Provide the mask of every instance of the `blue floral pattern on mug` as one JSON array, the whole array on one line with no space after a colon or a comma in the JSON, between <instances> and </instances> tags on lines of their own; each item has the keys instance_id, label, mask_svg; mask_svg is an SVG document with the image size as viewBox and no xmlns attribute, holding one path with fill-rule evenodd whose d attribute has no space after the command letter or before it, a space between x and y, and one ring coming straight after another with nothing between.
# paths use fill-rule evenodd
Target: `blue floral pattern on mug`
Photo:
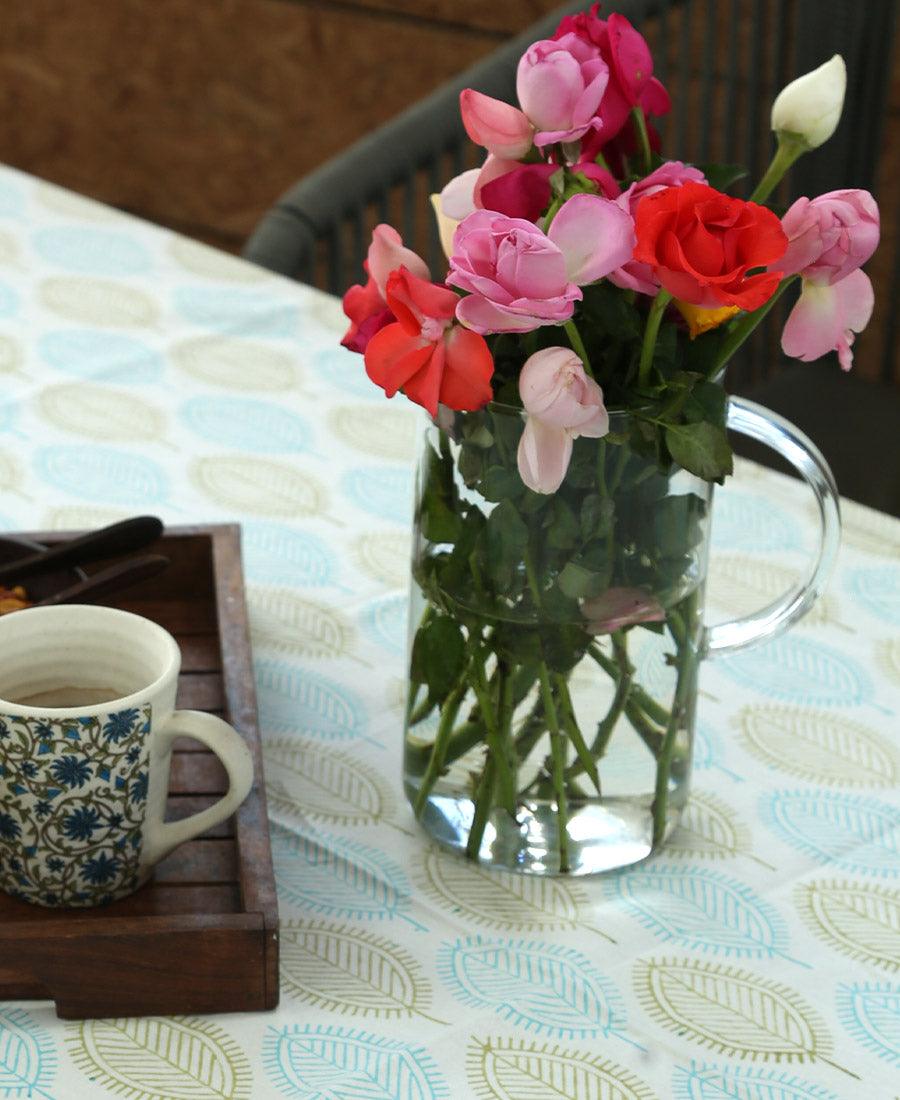
<instances>
[{"instance_id":1,"label":"blue floral pattern on mug","mask_svg":"<svg viewBox=\"0 0 900 1100\"><path fill-rule=\"evenodd\" d=\"M151 706L78 717L49 718L0 715L0 889L23 900L51 907L101 905L130 893L137 887L148 782L148 759Z\"/></svg>"}]
</instances>

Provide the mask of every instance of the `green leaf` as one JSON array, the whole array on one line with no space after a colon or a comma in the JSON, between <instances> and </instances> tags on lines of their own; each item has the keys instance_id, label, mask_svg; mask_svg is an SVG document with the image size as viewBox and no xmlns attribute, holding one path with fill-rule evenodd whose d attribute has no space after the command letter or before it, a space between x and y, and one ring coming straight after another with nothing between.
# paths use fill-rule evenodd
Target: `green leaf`
<instances>
[{"instance_id":1,"label":"green leaf","mask_svg":"<svg viewBox=\"0 0 900 1100\"><path fill-rule=\"evenodd\" d=\"M711 163L695 166L703 172L710 187L720 191L724 191L735 182L748 176L749 172L745 166L737 164L719 164Z\"/></svg>"},{"instance_id":2,"label":"green leaf","mask_svg":"<svg viewBox=\"0 0 900 1100\"><path fill-rule=\"evenodd\" d=\"M461 628L455 620L445 615L436 615L416 633L412 650L410 675L415 682L427 685L431 699L439 701L446 697L464 670L466 655L466 644Z\"/></svg>"},{"instance_id":3,"label":"green leaf","mask_svg":"<svg viewBox=\"0 0 900 1100\"><path fill-rule=\"evenodd\" d=\"M494 465L487 469L479 487L482 496L489 501L502 501L520 495L523 490L523 484L517 470L504 466Z\"/></svg>"},{"instance_id":4,"label":"green leaf","mask_svg":"<svg viewBox=\"0 0 900 1100\"><path fill-rule=\"evenodd\" d=\"M606 578L602 575L570 560L560 573L558 580L559 587L564 594L572 598L587 598L598 595L607 587Z\"/></svg>"},{"instance_id":5,"label":"green leaf","mask_svg":"<svg viewBox=\"0 0 900 1100\"><path fill-rule=\"evenodd\" d=\"M665 431L665 440L673 459L684 469L705 480L721 481L733 471L732 451L724 430L715 425L702 421L689 424L667 425Z\"/></svg>"},{"instance_id":6,"label":"green leaf","mask_svg":"<svg viewBox=\"0 0 900 1100\"><path fill-rule=\"evenodd\" d=\"M556 495L552 499L551 505L543 519L543 525L546 530L547 545L553 549L560 550L570 550L575 547L580 533L580 524L572 509L560 496Z\"/></svg>"},{"instance_id":7,"label":"green leaf","mask_svg":"<svg viewBox=\"0 0 900 1100\"><path fill-rule=\"evenodd\" d=\"M691 422L707 421L715 425L724 426L726 420L727 406L727 394L721 385L703 380L695 385L683 409L685 418Z\"/></svg>"}]
</instances>

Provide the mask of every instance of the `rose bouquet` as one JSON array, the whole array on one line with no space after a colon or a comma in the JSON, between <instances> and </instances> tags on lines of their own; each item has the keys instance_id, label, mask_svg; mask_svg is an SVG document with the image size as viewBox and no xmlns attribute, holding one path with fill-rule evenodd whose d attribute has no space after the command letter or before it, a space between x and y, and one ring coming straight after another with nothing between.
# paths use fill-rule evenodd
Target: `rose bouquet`
<instances>
[{"instance_id":1,"label":"rose bouquet","mask_svg":"<svg viewBox=\"0 0 900 1100\"><path fill-rule=\"evenodd\" d=\"M430 414L417 481L404 783L417 815L440 842L506 866L537 871L591 871L631 863L664 841L687 797L698 661L703 655L702 599L712 487L732 471L723 369L781 294L799 281L800 291L781 338L786 354L810 361L833 349L849 369L853 337L869 322L872 286L861 268L879 241L878 207L869 193L850 189L796 201L781 218L764 204L794 159L829 138L840 117L846 75L839 56L783 89L772 109L778 151L748 202L725 193L743 172L664 159L651 119L671 106L644 39L621 14L602 18L593 11L565 19L551 40L536 42L520 60L517 77L518 108L467 89L459 101L466 132L488 152L482 168L463 173L432 199L450 268L440 283L393 228L379 224L367 255L367 282L346 292L347 347L364 355L367 375L391 397L399 391Z\"/></svg>"}]
</instances>

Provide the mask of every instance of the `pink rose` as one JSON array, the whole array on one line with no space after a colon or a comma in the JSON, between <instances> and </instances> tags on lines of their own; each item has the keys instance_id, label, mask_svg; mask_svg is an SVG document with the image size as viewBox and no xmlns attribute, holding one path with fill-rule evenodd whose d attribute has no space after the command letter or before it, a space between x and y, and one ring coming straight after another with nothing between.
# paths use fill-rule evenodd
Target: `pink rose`
<instances>
[{"instance_id":1,"label":"pink rose","mask_svg":"<svg viewBox=\"0 0 900 1100\"><path fill-rule=\"evenodd\" d=\"M667 113L671 106L668 94L663 86L653 75L653 60L646 41L622 14L612 13L607 21L598 17L599 4L594 4L589 12L563 17L555 36L559 40L567 39L572 35L597 48L609 71L609 82L600 103L598 114L601 124L600 135L603 143L613 140L625 124L632 107L640 105L647 114L658 115Z\"/></svg>"},{"instance_id":2,"label":"pink rose","mask_svg":"<svg viewBox=\"0 0 900 1100\"><path fill-rule=\"evenodd\" d=\"M582 435L599 439L609 432L609 417L604 405L602 391L595 381L586 375L581 359L568 347L551 347L534 353L523 365L519 379L519 392L528 417L519 445L517 456L519 473L526 486L538 493L551 493L557 490L564 479L572 453L573 440Z\"/></svg>"},{"instance_id":3,"label":"pink rose","mask_svg":"<svg viewBox=\"0 0 900 1100\"><path fill-rule=\"evenodd\" d=\"M483 335L492 332L527 332L545 325L565 323L572 315L575 302L583 298L579 286L595 281L622 264L634 248L633 220L612 201L593 195L574 195L561 207L546 235L528 220L511 218L481 209L465 218L455 232L447 283L469 292L457 305L457 318L466 326Z\"/></svg>"},{"instance_id":4,"label":"pink rose","mask_svg":"<svg viewBox=\"0 0 900 1100\"><path fill-rule=\"evenodd\" d=\"M583 601L581 611L587 621L586 631L595 635L610 633L632 624L644 622L656 622L665 620L665 611L656 598L641 588L613 587L596 597Z\"/></svg>"},{"instance_id":5,"label":"pink rose","mask_svg":"<svg viewBox=\"0 0 900 1100\"><path fill-rule=\"evenodd\" d=\"M842 370L850 370L853 361L852 346L856 335L868 325L874 306L874 293L870 279L863 271L856 270L832 286L803 278L801 293L789 316L782 334L781 346L786 355L805 361L815 360L831 351L837 351Z\"/></svg>"},{"instance_id":6,"label":"pink rose","mask_svg":"<svg viewBox=\"0 0 900 1100\"><path fill-rule=\"evenodd\" d=\"M471 140L499 158L515 160L525 155L532 147L534 135L534 126L523 112L509 104L471 89L464 89L460 94L460 111L464 127Z\"/></svg>"},{"instance_id":7,"label":"pink rose","mask_svg":"<svg viewBox=\"0 0 900 1100\"><path fill-rule=\"evenodd\" d=\"M877 203L868 191L856 189L834 191L811 199L802 197L793 204L782 219L782 225L788 237L788 248L776 267L787 275L799 273L806 279L818 284L833 285L855 271L871 257L879 242L880 218Z\"/></svg>"},{"instance_id":8,"label":"pink rose","mask_svg":"<svg viewBox=\"0 0 900 1100\"><path fill-rule=\"evenodd\" d=\"M555 40L543 40L532 45L521 58L517 70L517 94L523 112L535 128L534 143L539 146L577 140L589 130L598 128L603 124L596 114L609 79L609 70L597 47L572 33Z\"/></svg>"},{"instance_id":9,"label":"pink rose","mask_svg":"<svg viewBox=\"0 0 900 1100\"><path fill-rule=\"evenodd\" d=\"M681 185L687 182L706 183L705 177L699 169L675 160L661 165L644 178L636 181L615 201L634 218L639 201L668 187ZM609 274L610 281L621 288L634 290L640 293L654 296L658 293L660 285L649 264L630 259L625 265Z\"/></svg>"}]
</instances>

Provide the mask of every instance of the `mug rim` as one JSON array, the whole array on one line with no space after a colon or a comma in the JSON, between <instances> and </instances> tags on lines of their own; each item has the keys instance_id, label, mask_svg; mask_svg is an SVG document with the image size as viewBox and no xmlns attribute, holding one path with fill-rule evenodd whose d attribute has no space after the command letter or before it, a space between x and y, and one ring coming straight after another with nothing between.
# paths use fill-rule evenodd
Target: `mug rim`
<instances>
[{"instance_id":1,"label":"mug rim","mask_svg":"<svg viewBox=\"0 0 900 1100\"><path fill-rule=\"evenodd\" d=\"M180 669L181 651L174 637L161 625L144 616L117 608L88 604L61 604L56 606L28 608L0 617L0 647L5 643L4 632L16 628L6 625L24 615L40 615L51 620L55 617L75 613L87 618L128 620L141 624L141 628L156 636L169 654L164 669L154 680L129 694L94 704L68 707L35 707L9 701L0 694L0 707L6 716L61 718L66 716L81 717L129 709L158 692Z\"/></svg>"}]
</instances>

